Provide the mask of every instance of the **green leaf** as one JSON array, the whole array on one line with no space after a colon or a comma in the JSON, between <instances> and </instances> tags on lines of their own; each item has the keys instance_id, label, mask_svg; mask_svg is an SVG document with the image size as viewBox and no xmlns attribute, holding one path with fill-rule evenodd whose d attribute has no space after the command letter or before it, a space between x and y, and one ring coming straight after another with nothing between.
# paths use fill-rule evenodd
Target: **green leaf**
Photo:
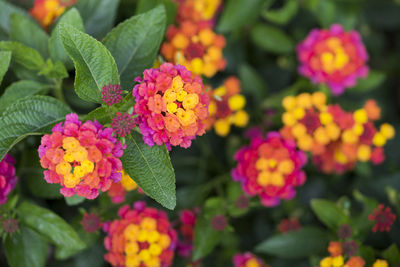
<instances>
[{"instance_id":1,"label":"green leaf","mask_svg":"<svg viewBox=\"0 0 400 267\"><path fill-rule=\"evenodd\" d=\"M12 14L10 18L10 40L19 42L40 52L40 53L44 58L48 58L49 54L48 47L48 43L49 37L45 31L35 22L31 19L27 17L20 14Z\"/></svg>"},{"instance_id":2,"label":"green leaf","mask_svg":"<svg viewBox=\"0 0 400 267\"><path fill-rule=\"evenodd\" d=\"M102 87L109 84L119 84L119 78L117 66L112 56L106 47L92 37L78 30L72 26L67 24L62 24L59 29L62 42L67 53L73 61L76 69L75 82L75 89L78 96L84 100L90 102L101 103L101 93Z\"/></svg>"},{"instance_id":3,"label":"green leaf","mask_svg":"<svg viewBox=\"0 0 400 267\"><path fill-rule=\"evenodd\" d=\"M112 54L117 64L121 80L121 87L127 90L131 90L134 82L134 78L142 74L145 69L153 66L161 43L163 39L166 25L166 13L164 7L161 5L145 13L131 17L131 18L121 23L108 34L103 41L104 44Z\"/></svg>"},{"instance_id":4,"label":"green leaf","mask_svg":"<svg viewBox=\"0 0 400 267\"><path fill-rule=\"evenodd\" d=\"M288 23L297 13L299 7L298 0L287 0L284 6L281 8L277 10L266 10L263 14L264 18L274 23L283 25Z\"/></svg>"},{"instance_id":5,"label":"green leaf","mask_svg":"<svg viewBox=\"0 0 400 267\"><path fill-rule=\"evenodd\" d=\"M45 237L53 244L57 247L56 254L56 258L60 259L64 259L84 249L85 245L74 230L69 224L56 214L49 210L28 202L23 202L17 209L21 222L25 225L33 229L41 235Z\"/></svg>"},{"instance_id":6,"label":"green leaf","mask_svg":"<svg viewBox=\"0 0 400 267\"><path fill-rule=\"evenodd\" d=\"M294 43L292 39L288 35L278 28L276 27L260 23L254 26L251 31L251 38L254 43L259 47L269 52L279 54L293 52L294 47Z\"/></svg>"},{"instance_id":7,"label":"green leaf","mask_svg":"<svg viewBox=\"0 0 400 267\"><path fill-rule=\"evenodd\" d=\"M11 59L11 52L7 51L0 51L0 85L2 81L2 80L8 69ZM0 107L1 109L1 105Z\"/></svg>"},{"instance_id":8,"label":"green leaf","mask_svg":"<svg viewBox=\"0 0 400 267\"><path fill-rule=\"evenodd\" d=\"M167 25L173 24L175 21L175 19L177 11L177 7L178 7L177 3L172 0L139 0L137 6L136 10L136 14L139 14L144 13L152 9L161 4L164 5L166 12L167 21Z\"/></svg>"},{"instance_id":9,"label":"green leaf","mask_svg":"<svg viewBox=\"0 0 400 267\"><path fill-rule=\"evenodd\" d=\"M382 256L389 262L389 266L393 266L395 264L399 264L400 262L400 253L399 249L396 244L393 244L385 250L383 251Z\"/></svg>"},{"instance_id":10,"label":"green leaf","mask_svg":"<svg viewBox=\"0 0 400 267\"><path fill-rule=\"evenodd\" d=\"M73 62L68 56L62 44L59 29L60 25L64 24L68 24L73 26L77 29L84 32L84 25L81 16L76 8L71 8L59 19L57 24L53 30L50 37L49 42L49 50L51 57L54 61L60 60L66 67L69 70L73 68Z\"/></svg>"},{"instance_id":11,"label":"green leaf","mask_svg":"<svg viewBox=\"0 0 400 267\"><path fill-rule=\"evenodd\" d=\"M77 205L85 201L85 198L77 195L75 195L71 197L65 197L65 202L66 200L67 205L72 206Z\"/></svg>"},{"instance_id":12,"label":"green leaf","mask_svg":"<svg viewBox=\"0 0 400 267\"><path fill-rule=\"evenodd\" d=\"M175 180L175 174L169 156L168 152L165 146L159 146L155 145L151 147L144 143L140 134L132 131L131 135L126 136L126 144L127 146L121 159L123 164L124 169L129 175L138 185L144 192L165 207L173 210L176 205Z\"/></svg>"},{"instance_id":13,"label":"green leaf","mask_svg":"<svg viewBox=\"0 0 400 267\"><path fill-rule=\"evenodd\" d=\"M6 237L3 243L5 249L5 253L8 263L10 267L24 267L28 266L33 267L43 267L46 265L46 261L49 247L48 244L42 237L32 230L24 226L20 226L20 231Z\"/></svg>"},{"instance_id":14,"label":"green leaf","mask_svg":"<svg viewBox=\"0 0 400 267\"><path fill-rule=\"evenodd\" d=\"M0 44L0 49L4 51L11 51L12 53L12 60L26 68L32 70L38 70L42 68L45 63L42 57L39 52L34 49L17 42L5 41L1 41Z\"/></svg>"},{"instance_id":15,"label":"green leaf","mask_svg":"<svg viewBox=\"0 0 400 267\"><path fill-rule=\"evenodd\" d=\"M378 87L384 82L386 78L386 74L382 72L374 71L370 71L368 75L365 79L359 79L356 86L352 88L350 92L365 93L377 88Z\"/></svg>"},{"instance_id":16,"label":"green leaf","mask_svg":"<svg viewBox=\"0 0 400 267\"><path fill-rule=\"evenodd\" d=\"M70 108L58 100L47 96L31 96L20 100L9 106L0 117L0 160L3 159L4 155L16 144L27 136L32 135L40 135L51 129L54 124L64 119L66 114L71 112Z\"/></svg>"},{"instance_id":17,"label":"green leaf","mask_svg":"<svg viewBox=\"0 0 400 267\"><path fill-rule=\"evenodd\" d=\"M264 253L287 259L292 259L301 258L309 256L313 254L317 254L326 250L326 246L328 242L328 238L326 233L320 229L315 227L304 227L300 229L301 230L276 235L269 238L256 246L255 251L257 252Z\"/></svg>"},{"instance_id":18,"label":"green leaf","mask_svg":"<svg viewBox=\"0 0 400 267\"><path fill-rule=\"evenodd\" d=\"M225 33L230 32L239 28L256 20L258 17L264 3L264 0L229 0L224 8L218 25L217 30Z\"/></svg>"},{"instance_id":19,"label":"green leaf","mask_svg":"<svg viewBox=\"0 0 400 267\"><path fill-rule=\"evenodd\" d=\"M249 65L245 64L244 64L239 67L239 76L241 81L241 85L245 94L250 94L255 97L253 98L258 101L262 101L262 99L264 99L267 94L267 86L266 86L264 81L254 68Z\"/></svg>"},{"instance_id":20,"label":"green leaf","mask_svg":"<svg viewBox=\"0 0 400 267\"><path fill-rule=\"evenodd\" d=\"M11 85L7 87L2 95L1 94L0 101L0 114L10 105L14 103L18 100L24 98L28 96L35 95L40 93L46 91L47 87L48 86L34 81L26 80L20 80L20 81L12 83Z\"/></svg>"},{"instance_id":21,"label":"green leaf","mask_svg":"<svg viewBox=\"0 0 400 267\"><path fill-rule=\"evenodd\" d=\"M311 207L313 211L320 221L333 230L337 230L339 226L340 226L345 223L347 223L349 219L347 215L334 203L330 201L322 199L313 199L311 202Z\"/></svg>"},{"instance_id":22,"label":"green leaf","mask_svg":"<svg viewBox=\"0 0 400 267\"><path fill-rule=\"evenodd\" d=\"M103 125L104 125L111 122L111 117L109 112L109 108L105 107L98 107L85 116L85 120L89 120L93 121L95 119L100 123Z\"/></svg>"},{"instance_id":23,"label":"green leaf","mask_svg":"<svg viewBox=\"0 0 400 267\"><path fill-rule=\"evenodd\" d=\"M2 0L0 0L0 40L5 39L8 37L10 29L10 18L11 14L16 13L24 15L28 17L28 14L22 9Z\"/></svg>"},{"instance_id":24,"label":"green leaf","mask_svg":"<svg viewBox=\"0 0 400 267\"><path fill-rule=\"evenodd\" d=\"M61 61L56 61L58 62L53 63L51 59L47 59L46 63L39 73L39 75L43 75L48 78L51 79L62 79L68 77L68 73L65 67Z\"/></svg>"},{"instance_id":25,"label":"green leaf","mask_svg":"<svg viewBox=\"0 0 400 267\"><path fill-rule=\"evenodd\" d=\"M213 251L216 245L220 242L222 235L223 231L217 231L212 228L210 218L206 218L205 216L199 216L196 221L194 233L194 245L193 252L192 256L194 261L195 261L204 257Z\"/></svg>"},{"instance_id":26,"label":"green leaf","mask_svg":"<svg viewBox=\"0 0 400 267\"><path fill-rule=\"evenodd\" d=\"M353 218L351 222L355 233L357 236L364 237L371 229L374 223L368 219L369 216L378 205L378 201L372 198L369 198L365 196L360 192L356 190L353 193L354 198L359 202L363 204L363 211L358 217L354 218Z\"/></svg>"},{"instance_id":27,"label":"green leaf","mask_svg":"<svg viewBox=\"0 0 400 267\"><path fill-rule=\"evenodd\" d=\"M87 33L92 36L96 38L103 38L106 34L113 27L116 15L117 9L119 5L120 0L79 0L75 6L79 11L83 19L85 28Z\"/></svg>"}]
</instances>

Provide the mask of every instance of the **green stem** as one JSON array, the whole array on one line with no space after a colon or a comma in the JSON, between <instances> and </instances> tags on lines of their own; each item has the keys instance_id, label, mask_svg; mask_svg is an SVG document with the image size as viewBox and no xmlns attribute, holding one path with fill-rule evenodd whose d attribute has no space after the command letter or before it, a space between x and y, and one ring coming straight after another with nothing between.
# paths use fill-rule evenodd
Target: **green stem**
<instances>
[{"instance_id":1,"label":"green stem","mask_svg":"<svg viewBox=\"0 0 400 267\"><path fill-rule=\"evenodd\" d=\"M55 79L54 94L56 98L64 103L67 103L64 97L62 87L62 79Z\"/></svg>"}]
</instances>

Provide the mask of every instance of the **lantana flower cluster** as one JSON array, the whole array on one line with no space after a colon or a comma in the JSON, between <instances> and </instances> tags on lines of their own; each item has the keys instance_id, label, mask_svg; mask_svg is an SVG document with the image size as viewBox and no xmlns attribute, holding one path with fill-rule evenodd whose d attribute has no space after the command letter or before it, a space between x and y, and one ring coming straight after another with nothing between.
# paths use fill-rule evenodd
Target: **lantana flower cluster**
<instances>
[{"instance_id":1,"label":"lantana flower cluster","mask_svg":"<svg viewBox=\"0 0 400 267\"><path fill-rule=\"evenodd\" d=\"M77 114L72 113L66 116L65 123L61 122L54 126L50 135L47 134L42 137L40 146L38 150L40 159L41 166L46 169L44 172L44 178L49 183L61 184L60 192L66 197L70 197L75 194L89 199L93 199L97 197L100 190L104 192L108 190L112 184L120 181L122 177L122 165L120 158L123 154L124 147L113 135L113 129L104 127L96 121L87 121L83 123L80 121Z\"/></svg>"},{"instance_id":2,"label":"lantana flower cluster","mask_svg":"<svg viewBox=\"0 0 400 267\"><path fill-rule=\"evenodd\" d=\"M111 199L112 202L116 204L121 203L125 200L125 197L127 193L136 189L138 189L138 186L124 170L121 171L122 177L121 181L117 183L113 183L107 193Z\"/></svg>"},{"instance_id":3,"label":"lantana flower cluster","mask_svg":"<svg viewBox=\"0 0 400 267\"><path fill-rule=\"evenodd\" d=\"M328 251L330 255L330 256L323 258L320 262L320 263L319 267L364 267L365 265L365 261L362 257L358 256L351 255L351 256L344 254L344 250L342 246L342 243L338 241L333 241L329 243Z\"/></svg>"},{"instance_id":4,"label":"lantana flower cluster","mask_svg":"<svg viewBox=\"0 0 400 267\"><path fill-rule=\"evenodd\" d=\"M212 25L215 17L222 2L221 0L175 0L178 4L178 6L176 18L178 23L181 23L185 21L202 22L208 22Z\"/></svg>"},{"instance_id":5,"label":"lantana flower cluster","mask_svg":"<svg viewBox=\"0 0 400 267\"><path fill-rule=\"evenodd\" d=\"M338 95L343 93L345 89L356 85L357 78L361 77L365 78L368 75L369 69L366 63L368 59L368 55L366 49L358 32L353 30L349 32L344 31L343 27L338 24L333 24L329 30L321 29L316 29L312 30L305 40L297 46L297 54L300 62L299 73L309 78L316 84L326 84L331 90L333 94Z\"/></svg>"},{"instance_id":6,"label":"lantana flower cluster","mask_svg":"<svg viewBox=\"0 0 400 267\"><path fill-rule=\"evenodd\" d=\"M166 267L171 266L173 260L177 239L177 233L172 227L165 212L149 207L143 202L135 202L132 209L127 205L121 207L118 214L120 218L104 224L103 228L107 235L104 241L105 247L108 251L105 256L105 260L109 262L112 266L143 267Z\"/></svg>"},{"instance_id":7,"label":"lantana flower cluster","mask_svg":"<svg viewBox=\"0 0 400 267\"><path fill-rule=\"evenodd\" d=\"M234 157L238 164L232 172L233 179L241 183L243 191L251 196L258 195L260 196L262 204L268 207L278 205L281 199L292 199L295 195L295 188L303 184L306 180L306 176L302 168L307 161L305 153L296 149L295 141L283 139L279 133L275 132L269 132L266 138L262 138L256 137L252 139L250 145L242 147L239 151L237 151Z\"/></svg>"},{"instance_id":8,"label":"lantana flower cluster","mask_svg":"<svg viewBox=\"0 0 400 267\"><path fill-rule=\"evenodd\" d=\"M372 229L374 233L378 231L382 232L387 231L385 232L389 232L396 219L396 215L392 212L392 210L389 206L385 207L384 204L379 204L379 206L375 209L373 211L369 216L368 219L371 221L375 222L375 224Z\"/></svg>"},{"instance_id":9,"label":"lantana flower cluster","mask_svg":"<svg viewBox=\"0 0 400 267\"><path fill-rule=\"evenodd\" d=\"M30 10L30 14L43 26L41 27L47 28L51 24L65 11L66 7L76 4L77 0L35 0L32 9Z\"/></svg>"},{"instance_id":10,"label":"lantana flower cluster","mask_svg":"<svg viewBox=\"0 0 400 267\"><path fill-rule=\"evenodd\" d=\"M176 26L174 25L170 26L167 32L167 41L161 46L161 53L165 58L166 60L175 64L180 64L186 67L196 75L202 75L206 77L212 77L219 71L223 70L226 65L226 61L223 56L222 50L225 46L226 42L224 36L216 34L207 22L195 22L187 20Z\"/></svg>"},{"instance_id":11,"label":"lantana flower cluster","mask_svg":"<svg viewBox=\"0 0 400 267\"><path fill-rule=\"evenodd\" d=\"M385 123L380 126L379 130L375 127L373 122L380 118L380 110L375 101L371 100L367 101L364 107L353 112L344 111L339 105L326 105L326 97L322 92L317 92L312 94L304 93L295 96L288 96L284 98L282 103L285 111L282 116L284 127L280 130L285 139L295 140L299 148L304 151L311 152L313 158L313 162L323 171L327 173L337 172L339 173L353 169L357 161L365 162L371 161L375 164L381 163L384 159L383 147L389 139L393 138L395 134L394 128L390 125Z\"/></svg>"},{"instance_id":12,"label":"lantana flower cluster","mask_svg":"<svg viewBox=\"0 0 400 267\"><path fill-rule=\"evenodd\" d=\"M209 117L207 121L207 130L214 127L216 133L221 136L225 136L229 134L232 125L239 127L245 127L248 123L249 119L249 115L244 109L246 102L246 98L240 93L241 91L240 82L238 78L231 76L224 81L223 85L213 90L208 91L210 96L209 113Z\"/></svg>"},{"instance_id":13,"label":"lantana flower cluster","mask_svg":"<svg viewBox=\"0 0 400 267\"><path fill-rule=\"evenodd\" d=\"M268 267L268 266L264 261L257 257L253 254L249 252L245 252L247 253L239 254L241 253L236 254L233 258L233 261L234 267Z\"/></svg>"},{"instance_id":14,"label":"lantana flower cluster","mask_svg":"<svg viewBox=\"0 0 400 267\"><path fill-rule=\"evenodd\" d=\"M134 88L132 93L136 101L133 112L137 115L136 122L143 136L145 143L151 146L155 143L158 145L166 144L169 150L171 146L179 146L187 148L191 145L191 141L198 135L204 135L206 126L204 122L208 116L209 97L205 92L202 80L197 76L192 76L192 73L183 66L179 65L174 66L170 63L164 63L158 68L145 70L142 78L136 78L137 84Z\"/></svg>"},{"instance_id":15,"label":"lantana flower cluster","mask_svg":"<svg viewBox=\"0 0 400 267\"><path fill-rule=\"evenodd\" d=\"M0 205L6 203L9 193L15 188L17 181L15 165L15 160L10 154L6 154L2 161L0 163Z\"/></svg>"}]
</instances>

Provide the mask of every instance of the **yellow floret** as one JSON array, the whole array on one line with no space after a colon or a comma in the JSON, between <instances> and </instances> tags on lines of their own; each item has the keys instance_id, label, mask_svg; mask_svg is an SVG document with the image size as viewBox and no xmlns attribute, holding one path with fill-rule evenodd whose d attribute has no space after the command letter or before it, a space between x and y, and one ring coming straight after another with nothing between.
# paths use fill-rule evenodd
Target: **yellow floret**
<instances>
[{"instance_id":1,"label":"yellow floret","mask_svg":"<svg viewBox=\"0 0 400 267\"><path fill-rule=\"evenodd\" d=\"M125 190L130 191L131 191L137 188L138 186L134 180L123 170L122 173L121 185L123 186Z\"/></svg>"},{"instance_id":2,"label":"yellow floret","mask_svg":"<svg viewBox=\"0 0 400 267\"><path fill-rule=\"evenodd\" d=\"M379 132L375 134L373 138L373 144L378 147L381 147L385 145L387 140L386 139L384 135L381 133Z\"/></svg>"},{"instance_id":3,"label":"yellow floret","mask_svg":"<svg viewBox=\"0 0 400 267\"><path fill-rule=\"evenodd\" d=\"M202 30L199 32L199 38L201 43L206 46L210 46L213 42L215 38L215 34L211 29L207 28Z\"/></svg>"},{"instance_id":4,"label":"yellow floret","mask_svg":"<svg viewBox=\"0 0 400 267\"><path fill-rule=\"evenodd\" d=\"M141 263L140 264L140 260L138 256L136 255L128 255L125 260L126 267L139 267Z\"/></svg>"},{"instance_id":5,"label":"yellow floret","mask_svg":"<svg viewBox=\"0 0 400 267\"><path fill-rule=\"evenodd\" d=\"M80 146L79 147L75 149L72 153L73 156L75 161L77 161L81 162L87 159L88 153L86 149L84 147Z\"/></svg>"},{"instance_id":6,"label":"yellow floret","mask_svg":"<svg viewBox=\"0 0 400 267\"><path fill-rule=\"evenodd\" d=\"M363 134L364 130L364 126L362 124L358 124L358 123L354 125L352 131L353 129L354 134L358 135L356 136L361 136Z\"/></svg>"},{"instance_id":7,"label":"yellow floret","mask_svg":"<svg viewBox=\"0 0 400 267\"><path fill-rule=\"evenodd\" d=\"M363 124L367 122L368 121L368 117L367 113L365 109L359 109L355 111L353 115L354 119L356 123Z\"/></svg>"},{"instance_id":8,"label":"yellow floret","mask_svg":"<svg viewBox=\"0 0 400 267\"><path fill-rule=\"evenodd\" d=\"M73 150L80 146L80 144L78 140L76 138L72 137L67 137L63 139L63 148L67 150Z\"/></svg>"},{"instance_id":9,"label":"yellow floret","mask_svg":"<svg viewBox=\"0 0 400 267\"><path fill-rule=\"evenodd\" d=\"M351 130L345 130L342 135L342 138L343 142L351 144L354 144L358 142L358 136Z\"/></svg>"},{"instance_id":10,"label":"yellow floret","mask_svg":"<svg viewBox=\"0 0 400 267\"><path fill-rule=\"evenodd\" d=\"M301 150L305 151L309 151L312 147L313 143L313 140L309 135L305 135L296 141L298 141L298 146Z\"/></svg>"},{"instance_id":11,"label":"yellow floret","mask_svg":"<svg viewBox=\"0 0 400 267\"><path fill-rule=\"evenodd\" d=\"M246 263L245 267L260 267L260 265L257 260L258 259L252 258L250 259L246 262Z\"/></svg>"},{"instance_id":12,"label":"yellow floret","mask_svg":"<svg viewBox=\"0 0 400 267\"><path fill-rule=\"evenodd\" d=\"M342 267L344 265L344 261L343 256L339 255L341 256L334 257L332 260L332 266L335 267Z\"/></svg>"},{"instance_id":13,"label":"yellow floret","mask_svg":"<svg viewBox=\"0 0 400 267\"><path fill-rule=\"evenodd\" d=\"M177 100L181 102L183 101L187 94L187 93L186 91L182 89L183 90L179 90L177 93Z\"/></svg>"},{"instance_id":14,"label":"yellow floret","mask_svg":"<svg viewBox=\"0 0 400 267\"><path fill-rule=\"evenodd\" d=\"M169 235L165 234L161 234L160 238L158 242L159 245L164 249L168 248L170 246L171 242L171 237L170 239Z\"/></svg>"},{"instance_id":15,"label":"yellow floret","mask_svg":"<svg viewBox=\"0 0 400 267\"><path fill-rule=\"evenodd\" d=\"M149 259L150 260L145 261L146 266L149 267L159 267L161 266L160 259L159 257L153 257Z\"/></svg>"},{"instance_id":16,"label":"yellow floret","mask_svg":"<svg viewBox=\"0 0 400 267\"><path fill-rule=\"evenodd\" d=\"M324 93L320 92L316 92L312 94L312 101L313 105L319 108L325 106L326 102L326 95Z\"/></svg>"},{"instance_id":17,"label":"yellow floret","mask_svg":"<svg viewBox=\"0 0 400 267\"><path fill-rule=\"evenodd\" d=\"M129 240L136 240L137 236L139 233L139 226L135 224L131 224L127 226L124 231L124 237Z\"/></svg>"},{"instance_id":18,"label":"yellow floret","mask_svg":"<svg viewBox=\"0 0 400 267\"><path fill-rule=\"evenodd\" d=\"M196 116L193 110L186 110L186 111L181 108L178 108L177 112L177 116L179 121L183 126L187 126L191 124L196 122Z\"/></svg>"},{"instance_id":19,"label":"yellow floret","mask_svg":"<svg viewBox=\"0 0 400 267\"><path fill-rule=\"evenodd\" d=\"M332 258L330 257L326 257L320 261L320 267L331 267L332 265Z\"/></svg>"},{"instance_id":20,"label":"yellow floret","mask_svg":"<svg viewBox=\"0 0 400 267\"><path fill-rule=\"evenodd\" d=\"M370 159L371 155L371 150L370 146L366 145L360 145L358 148L357 152L357 156L358 160L363 161L361 162L366 162Z\"/></svg>"},{"instance_id":21,"label":"yellow floret","mask_svg":"<svg viewBox=\"0 0 400 267\"><path fill-rule=\"evenodd\" d=\"M267 171L262 171L264 172L259 173L257 179L257 183L261 186L266 186L270 184L271 182L271 173Z\"/></svg>"},{"instance_id":22,"label":"yellow floret","mask_svg":"<svg viewBox=\"0 0 400 267\"><path fill-rule=\"evenodd\" d=\"M140 224L140 227L143 229L151 231L156 230L157 226L157 221L155 219L148 217L144 217L146 218L143 218Z\"/></svg>"},{"instance_id":23,"label":"yellow floret","mask_svg":"<svg viewBox=\"0 0 400 267\"><path fill-rule=\"evenodd\" d=\"M236 112L233 117L233 124L238 127L244 127L248 124L249 118L249 116L247 112L243 110L240 110Z\"/></svg>"},{"instance_id":24,"label":"yellow floret","mask_svg":"<svg viewBox=\"0 0 400 267\"><path fill-rule=\"evenodd\" d=\"M295 108L296 106L296 98L293 96L289 96L285 97L282 101L282 105L285 109L285 110L289 111Z\"/></svg>"},{"instance_id":25,"label":"yellow floret","mask_svg":"<svg viewBox=\"0 0 400 267\"><path fill-rule=\"evenodd\" d=\"M137 254L139 250L139 246L138 246L137 242L127 242L125 246L125 253L128 255Z\"/></svg>"},{"instance_id":26,"label":"yellow floret","mask_svg":"<svg viewBox=\"0 0 400 267\"><path fill-rule=\"evenodd\" d=\"M180 33L177 33L173 38L172 40L172 44L175 48L180 49L184 49L188 46L189 42L188 38L184 35Z\"/></svg>"},{"instance_id":27,"label":"yellow floret","mask_svg":"<svg viewBox=\"0 0 400 267\"><path fill-rule=\"evenodd\" d=\"M77 178L81 178L86 175L86 173L84 169L80 166L76 166L74 169L73 174L74 172L74 174Z\"/></svg>"},{"instance_id":28,"label":"yellow floret","mask_svg":"<svg viewBox=\"0 0 400 267\"><path fill-rule=\"evenodd\" d=\"M196 106L199 102L199 96L196 94L190 94L186 95L182 103L183 106L186 110L195 108Z\"/></svg>"},{"instance_id":29,"label":"yellow floret","mask_svg":"<svg viewBox=\"0 0 400 267\"><path fill-rule=\"evenodd\" d=\"M315 130L314 135L314 137L317 142L322 145L325 145L329 143L330 142L330 138L325 128L323 127L319 127Z\"/></svg>"},{"instance_id":30,"label":"yellow floret","mask_svg":"<svg viewBox=\"0 0 400 267\"><path fill-rule=\"evenodd\" d=\"M149 231L144 230L140 230L138 236L137 235L137 240L140 242L144 242L148 240L149 232Z\"/></svg>"},{"instance_id":31,"label":"yellow floret","mask_svg":"<svg viewBox=\"0 0 400 267\"><path fill-rule=\"evenodd\" d=\"M324 125L331 124L329 123L333 122L333 117L330 113L326 112L321 112L319 116L320 122Z\"/></svg>"},{"instance_id":32,"label":"yellow floret","mask_svg":"<svg viewBox=\"0 0 400 267\"><path fill-rule=\"evenodd\" d=\"M180 90L184 88L183 87L184 84L181 77L179 76L175 76L172 81L172 88L175 92Z\"/></svg>"},{"instance_id":33,"label":"yellow floret","mask_svg":"<svg viewBox=\"0 0 400 267\"><path fill-rule=\"evenodd\" d=\"M348 161L347 157L339 150L337 150L334 155L335 160L339 163L342 164L346 164Z\"/></svg>"},{"instance_id":34,"label":"yellow floret","mask_svg":"<svg viewBox=\"0 0 400 267\"><path fill-rule=\"evenodd\" d=\"M64 161L64 162L59 163L56 167L56 170L57 174L61 175L65 175L70 173L72 168L72 167L69 163Z\"/></svg>"},{"instance_id":35,"label":"yellow floret","mask_svg":"<svg viewBox=\"0 0 400 267\"><path fill-rule=\"evenodd\" d=\"M284 185L285 181L283 176L282 174L278 172L275 172L271 174L271 181L272 185L280 187Z\"/></svg>"},{"instance_id":36,"label":"yellow floret","mask_svg":"<svg viewBox=\"0 0 400 267\"><path fill-rule=\"evenodd\" d=\"M176 103L172 102L173 103L168 103L167 106L167 111L172 114L174 114L177 110L178 108Z\"/></svg>"},{"instance_id":37,"label":"yellow floret","mask_svg":"<svg viewBox=\"0 0 400 267\"><path fill-rule=\"evenodd\" d=\"M285 112L284 114L283 112L282 119L283 123L288 126L293 126L296 122L297 121L295 117L292 113Z\"/></svg>"},{"instance_id":38,"label":"yellow floret","mask_svg":"<svg viewBox=\"0 0 400 267\"><path fill-rule=\"evenodd\" d=\"M305 110L303 108L299 107L297 108L296 108L293 110L293 114L296 119L302 119L305 115Z\"/></svg>"},{"instance_id":39,"label":"yellow floret","mask_svg":"<svg viewBox=\"0 0 400 267\"><path fill-rule=\"evenodd\" d=\"M190 65L191 63L191 71L196 74L198 75L202 73L203 67L203 62L201 58L194 58L193 60L192 58Z\"/></svg>"},{"instance_id":40,"label":"yellow floret","mask_svg":"<svg viewBox=\"0 0 400 267\"><path fill-rule=\"evenodd\" d=\"M245 104L246 104L246 100L244 96L239 94L233 96L228 99L228 104L231 110L236 111L244 108Z\"/></svg>"},{"instance_id":41,"label":"yellow floret","mask_svg":"<svg viewBox=\"0 0 400 267\"><path fill-rule=\"evenodd\" d=\"M169 89L167 90L166 90L163 97L166 102L169 103L174 102L176 100L177 96L176 91L175 93L174 89Z\"/></svg>"},{"instance_id":42,"label":"yellow floret","mask_svg":"<svg viewBox=\"0 0 400 267\"><path fill-rule=\"evenodd\" d=\"M225 86L221 86L217 88L216 88L213 93L216 96L222 97L223 96L226 94L226 90Z\"/></svg>"},{"instance_id":43,"label":"yellow floret","mask_svg":"<svg viewBox=\"0 0 400 267\"><path fill-rule=\"evenodd\" d=\"M218 119L220 120L216 120L214 124L214 128L217 135L222 136L226 136L229 134L230 130L230 123L228 119Z\"/></svg>"},{"instance_id":44,"label":"yellow floret","mask_svg":"<svg viewBox=\"0 0 400 267\"><path fill-rule=\"evenodd\" d=\"M336 123L331 123L327 125L326 125L325 129L327 134L332 141L336 141L340 136L341 131L339 127Z\"/></svg>"},{"instance_id":45,"label":"yellow floret","mask_svg":"<svg viewBox=\"0 0 400 267\"><path fill-rule=\"evenodd\" d=\"M374 263L372 267L389 267L388 262L385 260L377 259Z\"/></svg>"},{"instance_id":46,"label":"yellow floret","mask_svg":"<svg viewBox=\"0 0 400 267\"><path fill-rule=\"evenodd\" d=\"M65 152L64 159L63 157L64 161L68 162L72 162L74 161L74 157L72 153L71 152L67 152L66 154Z\"/></svg>"},{"instance_id":47,"label":"yellow floret","mask_svg":"<svg viewBox=\"0 0 400 267\"><path fill-rule=\"evenodd\" d=\"M81 166L83 169L85 173L89 173L93 171L94 169L94 163L88 160L84 160L81 164Z\"/></svg>"},{"instance_id":48,"label":"yellow floret","mask_svg":"<svg viewBox=\"0 0 400 267\"><path fill-rule=\"evenodd\" d=\"M301 107L305 109L307 109L311 107L312 106L312 102L311 95L308 93L302 93L298 95L296 99L297 106Z\"/></svg>"},{"instance_id":49,"label":"yellow floret","mask_svg":"<svg viewBox=\"0 0 400 267\"><path fill-rule=\"evenodd\" d=\"M392 139L395 135L395 130L393 126L387 123L385 123L381 125L380 129L380 133L387 139Z\"/></svg>"},{"instance_id":50,"label":"yellow floret","mask_svg":"<svg viewBox=\"0 0 400 267\"><path fill-rule=\"evenodd\" d=\"M293 126L291 131L294 137L295 136L296 138L300 138L306 134L307 134L307 130L305 126L303 124L299 123L298 123Z\"/></svg>"},{"instance_id":51,"label":"yellow floret","mask_svg":"<svg viewBox=\"0 0 400 267\"><path fill-rule=\"evenodd\" d=\"M162 250L163 250L161 246L157 244L151 244L149 248L150 253L155 256L157 256L161 254Z\"/></svg>"},{"instance_id":52,"label":"yellow floret","mask_svg":"<svg viewBox=\"0 0 400 267\"><path fill-rule=\"evenodd\" d=\"M268 163L269 161L267 159L263 158L259 158L256 162L255 166L257 170L267 170L268 168Z\"/></svg>"},{"instance_id":53,"label":"yellow floret","mask_svg":"<svg viewBox=\"0 0 400 267\"><path fill-rule=\"evenodd\" d=\"M293 172L295 166L292 160L283 160L283 161L279 163L278 167L278 171L283 174L285 174L287 175Z\"/></svg>"},{"instance_id":54,"label":"yellow floret","mask_svg":"<svg viewBox=\"0 0 400 267\"><path fill-rule=\"evenodd\" d=\"M150 231L148 237L148 241L149 243L153 243L158 241L160 237L160 235L158 231L154 230L155 231Z\"/></svg>"},{"instance_id":55,"label":"yellow floret","mask_svg":"<svg viewBox=\"0 0 400 267\"><path fill-rule=\"evenodd\" d=\"M145 249L141 250L139 254L139 258L143 261L146 261L150 259L151 257L151 255L148 249Z\"/></svg>"},{"instance_id":56,"label":"yellow floret","mask_svg":"<svg viewBox=\"0 0 400 267\"><path fill-rule=\"evenodd\" d=\"M217 110L217 106L215 102L213 101L212 100L209 104L208 108L209 114L209 116L212 116L216 114Z\"/></svg>"},{"instance_id":57,"label":"yellow floret","mask_svg":"<svg viewBox=\"0 0 400 267\"><path fill-rule=\"evenodd\" d=\"M275 159L272 159L268 160L268 166L271 168L275 168L277 165L277 161Z\"/></svg>"},{"instance_id":58,"label":"yellow floret","mask_svg":"<svg viewBox=\"0 0 400 267\"><path fill-rule=\"evenodd\" d=\"M70 188L74 188L78 183L79 185L80 180L81 179L77 177L70 173L64 176L64 183L65 187Z\"/></svg>"}]
</instances>

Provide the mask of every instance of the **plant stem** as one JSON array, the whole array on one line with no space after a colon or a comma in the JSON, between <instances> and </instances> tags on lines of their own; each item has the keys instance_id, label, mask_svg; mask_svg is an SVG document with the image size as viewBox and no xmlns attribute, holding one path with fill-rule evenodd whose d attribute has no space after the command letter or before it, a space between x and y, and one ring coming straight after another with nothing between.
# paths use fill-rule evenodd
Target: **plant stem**
<instances>
[{"instance_id":1,"label":"plant stem","mask_svg":"<svg viewBox=\"0 0 400 267\"><path fill-rule=\"evenodd\" d=\"M54 89L54 95L56 98L64 103L67 103L64 97L62 87L62 79L54 79L55 84Z\"/></svg>"}]
</instances>

